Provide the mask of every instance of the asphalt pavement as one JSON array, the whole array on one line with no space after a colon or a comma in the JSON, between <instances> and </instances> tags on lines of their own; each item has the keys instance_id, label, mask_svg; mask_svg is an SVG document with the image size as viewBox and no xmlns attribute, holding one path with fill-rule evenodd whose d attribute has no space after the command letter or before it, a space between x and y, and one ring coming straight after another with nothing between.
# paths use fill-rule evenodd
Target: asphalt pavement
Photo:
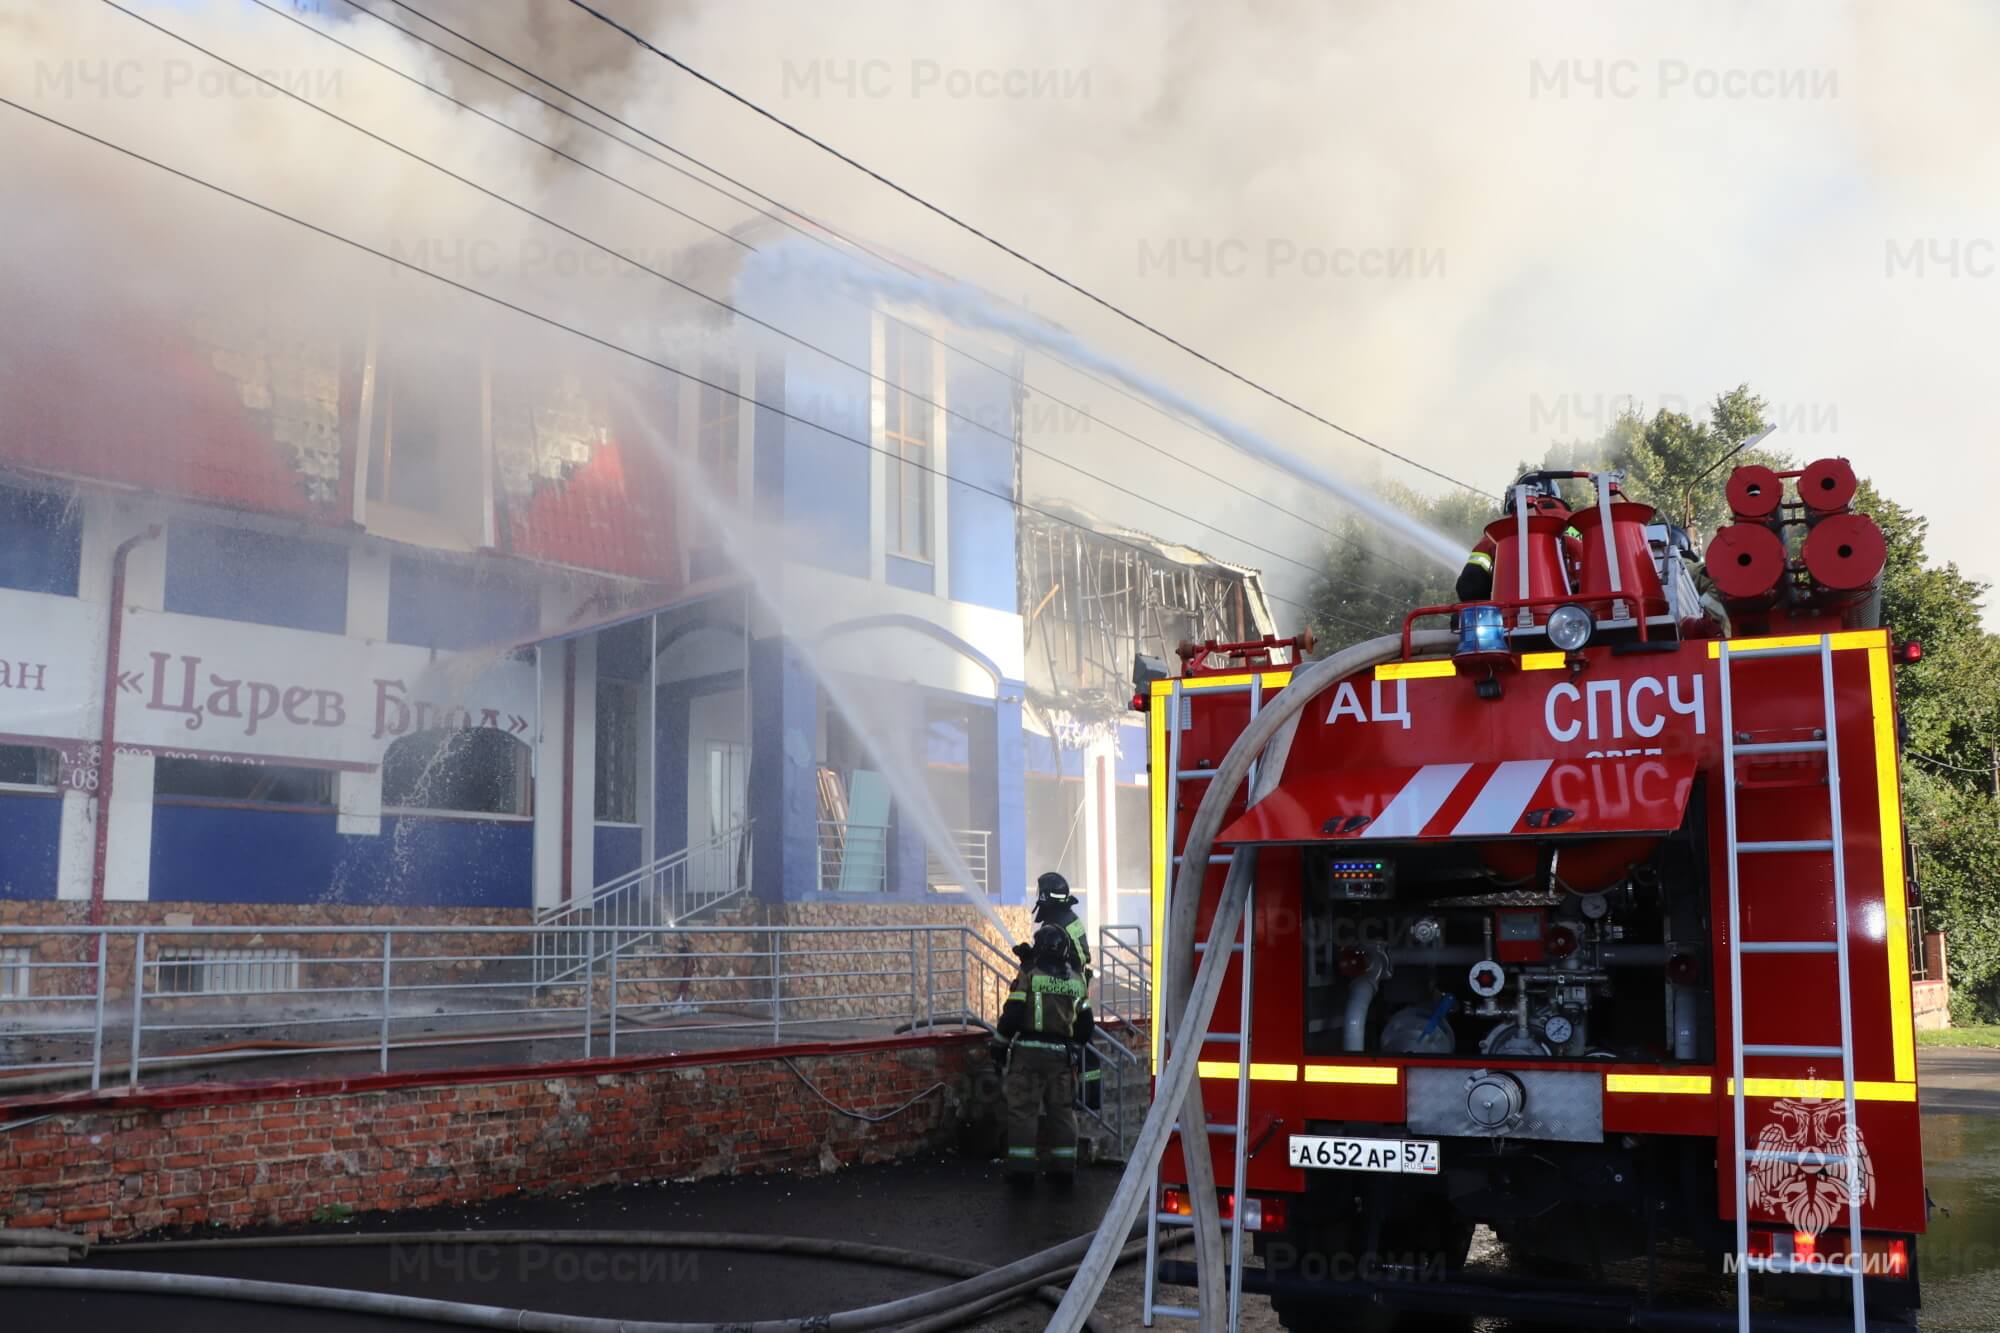
<instances>
[{"instance_id":1,"label":"asphalt pavement","mask_svg":"<svg viewBox=\"0 0 2000 1333\"><path fill-rule=\"evenodd\" d=\"M558 1198L522 1196L474 1208L434 1209L305 1229L353 1234L456 1229L573 1228L770 1233L865 1241L998 1264L1092 1230L1116 1183L1115 1170L1087 1170L1067 1193L1044 1184L1018 1195L999 1184L996 1164L982 1158L932 1157L814 1176L776 1175L624 1186ZM944 1278L814 1259L698 1251L640 1251L595 1247L402 1245L121 1255L115 1245L93 1253L91 1266L149 1269L398 1292L487 1305L631 1319L738 1320L784 1317L856 1307L928 1289ZM1921 1057L1927 1180L1938 1208L1919 1251L1927 1303L1918 1326L1927 1333L1991 1333L2000 1323L2000 1137L2000 1051L1926 1050ZM4 1298L4 1328L21 1330L144 1327L151 1333L211 1333L218 1326L306 1333L434 1326L195 1300L11 1291ZM1114 1278L1099 1312L1117 1329L1138 1327L1140 1273L1131 1265ZM1046 1309L1028 1304L976 1325L1000 1333L1026 1333L1044 1326ZM1539 1328L1497 1320L1469 1320L1455 1326L1464 1333L1543 1333ZM1246 1333L1277 1329L1267 1306L1253 1298L1245 1301Z\"/></svg>"}]
</instances>

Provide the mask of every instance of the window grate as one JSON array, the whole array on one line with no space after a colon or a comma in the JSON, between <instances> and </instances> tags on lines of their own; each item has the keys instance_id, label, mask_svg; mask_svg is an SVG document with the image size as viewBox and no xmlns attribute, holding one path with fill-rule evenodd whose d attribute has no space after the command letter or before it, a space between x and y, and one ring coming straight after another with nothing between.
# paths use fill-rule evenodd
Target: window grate
<instances>
[{"instance_id":1,"label":"window grate","mask_svg":"<svg viewBox=\"0 0 2000 1333\"><path fill-rule=\"evenodd\" d=\"M31 995L33 970L29 967L30 951L26 948L0 948L0 998L22 998Z\"/></svg>"},{"instance_id":2,"label":"window grate","mask_svg":"<svg viewBox=\"0 0 2000 1333\"><path fill-rule=\"evenodd\" d=\"M164 949L152 966L151 990L157 994L251 994L297 990L299 957L297 950L268 948L264 949Z\"/></svg>"}]
</instances>

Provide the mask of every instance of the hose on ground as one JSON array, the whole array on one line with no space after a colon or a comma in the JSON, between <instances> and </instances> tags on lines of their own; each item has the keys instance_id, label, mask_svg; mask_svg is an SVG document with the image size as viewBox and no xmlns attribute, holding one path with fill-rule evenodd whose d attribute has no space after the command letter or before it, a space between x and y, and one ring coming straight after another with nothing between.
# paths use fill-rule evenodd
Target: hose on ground
<instances>
[{"instance_id":1,"label":"hose on ground","mask_svg":"<svg viewBox=\"0 0 2000 1333\"><path fill-rule=\"evenodd\" d=\"M835 1333L917 1323L919 1327L944 1329L1000 1304L1032 1294L1058 1301L1059 1290L1038 1291L1048 1280L1069 1277L1092 1238L1085 1235L998 1267L890 1247L808 1237L613 1231L556 1230L550 1231L480 1231L209 1238L197 1241L142 1242L114 1247L115 1254L227 1248L281 1248L360 1244L431 1243L551 1243L739 1250L870 1262L962 1277L959 1281L926 1293L848 1311L816 1313L778 1320L681 1323L622 1321L470 1304L373 1292L193 1275L97 1269L0 1268L0 1286L133 1292L318 1308L470 1327L515 1329L541 1333L789 1333L808 1328Z\"/></svg>"},{"instance_id":2,"label":"hose on ground","mask_svg":"<svg viewBox=\"0 0 2000 1333\"><path fill-rule=\"evenodd\" d=\"M1174 1120L1181 1120L1194 1218L1205 1328L1218 1312L1215 1280L1222 1273L1216 1198L1203 1109L1195 1077L1200 1046L1213 1015L1255 867L1255 848L1240 848L1231 860L1200 965L1189 981L1185 964L1169 973L1173 992L1162 997L1162 1013L1172 1016L1173 1049L1156 1081L1155 1098L1128 1157L1127 1166L1089 1250L1048 1328L1056 1333L1078 1333L1107 1281L1117 1253L1150 1195ZM1181 868L1174 882L1165 958L1192 960L1202 889L1215 839L1252 766L1283 729L1282 752L1304 708L1325 689L1347 676L1402 655L1401 636L1385 636L1346 649L1296 670L1288 686L1261 708L1233 744L1207 784L1181 850ZM1456 637L1441 630L1413 634L1411 647L1420 652L1449 651ZM1259 790L1251 794L1252 803L1275 783L1284 761L1279 753L1259 772Z\"/></svg>"}]
</instances>

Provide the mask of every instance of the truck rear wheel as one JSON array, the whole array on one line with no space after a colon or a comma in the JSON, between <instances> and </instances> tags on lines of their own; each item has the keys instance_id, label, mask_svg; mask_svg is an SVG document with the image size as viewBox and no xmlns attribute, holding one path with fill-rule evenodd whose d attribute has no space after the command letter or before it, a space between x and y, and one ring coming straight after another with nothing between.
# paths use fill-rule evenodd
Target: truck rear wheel
<instances>
[{"instance_id":1,"label":"truck rear wheel","mask_svg":"<svg viewBox=\"0 0 2000 1333\"><path fill-rule=\"evenodd\" d=\"M1366 1249L1366 1227L1358 1219L1304 1229L1285 1238L1292 1265L1290 1274L1309 1284L1317 1279L1331 1283L1374 1282L1388 1287L1398 1282L1418 1282L1456 1274L1462 1269L1470 1250L1474 1224L1444 1206L1403 1213L1382 1222L1375 1250ZM1331 1293L1320 1299L1308 1293L1273 1296L1271 1304L1281 1326L1296 1332L1337 1329L1346 1333L1412 1333L1464 1329L1464 1317L1408 1314L1371 1304L1359 1308L1351 1296ZM1270 1268L1277 1254L1267 1248L1264 1262Z\"/></svg>"}]
</instances>

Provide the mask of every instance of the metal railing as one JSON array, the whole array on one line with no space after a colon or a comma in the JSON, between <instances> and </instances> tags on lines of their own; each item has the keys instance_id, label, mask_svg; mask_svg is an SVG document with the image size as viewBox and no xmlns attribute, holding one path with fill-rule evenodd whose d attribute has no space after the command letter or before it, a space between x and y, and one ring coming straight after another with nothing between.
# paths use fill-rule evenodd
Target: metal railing
<instances>
[{"instance_id":1,"label":"metal railing","mask_svg":"<svg viewBox=\"0 0 2000 1333\"><path fill-rule=\"evenodd\" d=\"M817 849L818 883L822 891L854 893L882 893L887 891L891 826L827 820L819 820Z\"/></svg>"},{"instance_id":2,"label":"metal railing","mask_svg":"<svg viewBox=\"0 0 2000 1333\"><path fill-rule=\"evenodd\" d=\"M745 821L702 843L681 849L596 887L587 899L539 911L535 979L540 984L558 984L579 973L587 956L601 962L605 952L629 949L657 932L692 924L725 904L748 895L751 821Z\"/></svg>"},{"instance_id":3,"label":"metal railing","mask_svg":"<svg viewBox=\"0 0 2000 1333\"><path fill-rule=\"evenodd\" d=\"M643 931L608 924L456 927L292 927L267 923L258 926L6 927L0 937L18 993L0 994L0 1096L57 1087L172 1080L322 1076L361 1072L543 1063L605 1055L680 1052L804 1038L864 1036L998 1018L1018 962L1002 945L975 926L695 926ZM561 983L538 979L539 962L569 947L574 968Z\"/></svg>"},{"instance_id":4,"label":"metal railing","mask_svg":"<svg viewBox=\"0 0 2000 1333\"><path fill-rule=\"evenodd\" d=\"M1100 927L1095 960L1095 1005L1101 1015L1135 1024L1148 1021L1151 1010L1151 980L1142 929L1135 925L1104 925Z\"/></svg>"},{"instance_id":5,"label":"metal railing","mask_svg":"<svg viewBox=\"0 0 2000 1333\"><path fill-rule=\"evenodd\" d=\"M955 829L950 831L953 845L977 887L983 892L990 892L991 831L975 829ZM967 887L958 883L956 873L941 860L933 849L927 852L927 883L933 890L954 891Z\"/></svg>"}]
</instances>

